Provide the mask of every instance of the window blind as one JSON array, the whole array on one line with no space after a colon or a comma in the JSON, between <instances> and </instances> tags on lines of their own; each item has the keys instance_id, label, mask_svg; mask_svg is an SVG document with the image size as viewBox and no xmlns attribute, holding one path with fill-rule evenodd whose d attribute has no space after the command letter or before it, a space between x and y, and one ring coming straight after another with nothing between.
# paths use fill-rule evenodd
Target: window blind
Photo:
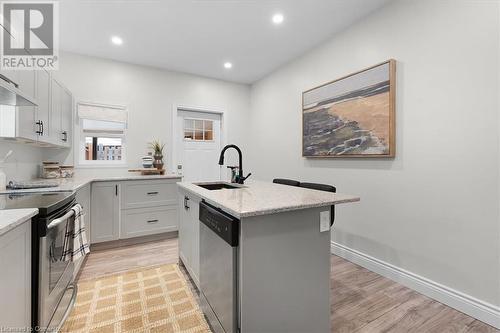
<instances>
[{"instance_id":1,"label":"window blind","mask_svg":"<svg viewBox=\"0 0 500 333\"><path fill-rule=\"evenodd\" d=\"M78 116L82 119L103 121L119 123L126 124L128 116L126 109L124 107L114 106L107 106L91 104L82 103L78 103Z\"/></svg>"}]
</instances>

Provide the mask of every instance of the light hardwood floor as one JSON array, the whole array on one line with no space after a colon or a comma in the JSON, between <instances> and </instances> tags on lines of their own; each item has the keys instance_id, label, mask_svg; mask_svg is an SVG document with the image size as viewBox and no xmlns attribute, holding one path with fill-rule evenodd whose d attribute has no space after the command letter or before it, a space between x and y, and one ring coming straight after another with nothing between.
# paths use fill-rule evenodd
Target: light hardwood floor
<instances>
[{"instance_id":1,"label":"light hardwood floor","mask_svg":"<svg viewBox=\"0 0 500 333\"><path fill-rule=\"evenodd\" d=\"M406 332L428 332L437 333L454 332L467 333L476 332L481 333L500 332L492 327L390 280L336 256L332 255L331 260L331 308L332 332L357 332L364 333L387 332L401 333ZM80 275L79 280L99 277L140 267L178 262L177 238L163 240L113 249L94 251L90 254Z\"/></svg>"}]
</instances>

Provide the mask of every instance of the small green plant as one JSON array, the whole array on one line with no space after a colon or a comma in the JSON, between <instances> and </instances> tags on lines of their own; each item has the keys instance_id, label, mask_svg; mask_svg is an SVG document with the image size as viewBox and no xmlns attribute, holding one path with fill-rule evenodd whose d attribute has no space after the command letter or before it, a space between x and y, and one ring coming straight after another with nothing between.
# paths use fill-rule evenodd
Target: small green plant
<instances>
[{"instance_id":1,"label":"small green plant","mask_svg":"<svg viewBox=\"0 0 500 333\"><path fill-rule=\"evenodd\" d=\"M154 139L153 141L149 143L149 147L154 151L154 154L159 155L163 155L163 150L165 146L165 144L161 143L161 141L157 139Z\"/></svg>"}]
</instances>

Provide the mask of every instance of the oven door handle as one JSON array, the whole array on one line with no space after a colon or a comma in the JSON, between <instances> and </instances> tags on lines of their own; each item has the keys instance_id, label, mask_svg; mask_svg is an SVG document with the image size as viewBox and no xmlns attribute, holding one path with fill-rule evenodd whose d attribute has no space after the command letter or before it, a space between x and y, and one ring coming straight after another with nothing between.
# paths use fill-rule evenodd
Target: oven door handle
<instances>
[{"instance_id":1,"label":"oven door handle","mask_svg":"<svg viewBox=\"0 0 500 333\"><path fill-rule=\"evenodd\" d=\"M75 213L72 208L70 211L61 217L54 220L50 223L47 227L48 230L58 226L60 224L67 220L75 214Z\"/></svg>"},{"instance_id":2,"label":"oven door handle","mask_svg":"<svg viewBox=\"0 0 500 333\"><path fill-rule=\"evenodd\" d=\"M74 306L78 292L78 288L76 284L72 283L68 285L67 290L72 290L72 294L68 307L65 312L60 323L58 324L56 329L55 332L59 332L66 320L69 316Z\"/></svg>"}]
</instances>

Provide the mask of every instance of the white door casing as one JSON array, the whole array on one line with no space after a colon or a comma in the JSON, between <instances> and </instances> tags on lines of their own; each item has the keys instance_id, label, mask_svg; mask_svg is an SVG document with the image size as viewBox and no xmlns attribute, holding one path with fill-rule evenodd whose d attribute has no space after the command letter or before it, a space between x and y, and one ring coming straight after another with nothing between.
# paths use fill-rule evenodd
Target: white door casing
<instances>
[{"instance_id":1,"label":"white door casing","mask_svg":"<svg viewBox=\"0 0 500 333\"><path fill-rule=\"evenodd\" d=\"M218 164L218 160L222 144L222 113L210 111L206 111L202 109L182 108L175 108L176 118L174 124L175 128L173 132L174 136L173 144L175 145L173 160L174 161L173 170L177 171L178 164L182 166L183 181L216 181L221 179L221 169ZM198 121L209 120L212 124L212 140L184 139L184 129L185 120L191 120Z\"/></svg>"}]
</instances>

